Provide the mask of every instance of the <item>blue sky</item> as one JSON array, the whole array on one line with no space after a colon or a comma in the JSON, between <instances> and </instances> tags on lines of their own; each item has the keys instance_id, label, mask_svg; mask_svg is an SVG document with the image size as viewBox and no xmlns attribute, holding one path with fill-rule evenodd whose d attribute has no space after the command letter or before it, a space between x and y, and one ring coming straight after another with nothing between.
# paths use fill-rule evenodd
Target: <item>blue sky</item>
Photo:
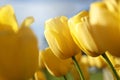
<instances>
[{"instance_id":1,"label":"blue sky","mask_svg":"<svg viewBox=\"0 0 120 80\"><path fill-rule=\"evenodd\" d=\"M47 47L46 43L44 39L44 22L47 20L56 16L60 16L65 15L63 16L71 17L73 16L82 10L88 10L89 8L90 3L96 0L0 0L0 6L8 4L11 4L13 7L15 11L16 16L19 23L20 24L25 18L29 16L33 16L35 19L35 21L31 27L35 33L38 39L39 44L39 48L41 49L45 49L43 48Z\"/></svg>"}]
</instances>

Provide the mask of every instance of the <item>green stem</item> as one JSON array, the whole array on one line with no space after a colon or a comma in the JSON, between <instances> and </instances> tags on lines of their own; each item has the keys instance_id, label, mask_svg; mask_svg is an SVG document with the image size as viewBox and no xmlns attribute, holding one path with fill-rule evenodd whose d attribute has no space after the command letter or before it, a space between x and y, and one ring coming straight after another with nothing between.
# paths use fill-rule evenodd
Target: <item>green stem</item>
<instances>
[{"instance_id":1,"label":"green stem","mask_svg":"<svg viewBox=\"0 0 120 80\"><path fill-rule=\"evenodd\" d=\"M32 80L35 80L35 76L34 77L33 75Z\"/></svg>"},{"instance_id":2,"label":"green stem","mask_svg":"<svg viewBox=\"0 0 120 80\"><path fill-rule=\"evenodd\" d=\"M102 56L105 60L109 66L112 70L113 73L116 78L116 80L120 80L120 79L116 71L111 62L105 53L103 54L102 55Z\"/></svg>"},{"instance_id":3,"label":"green stem","mask_svg":"<svg viewBox=\"0 0 120 80\"><path fill-rule=\"evenodd\" d=\"M75 56L72 56L72 59L77 70L80 76L81 80L85 80L84 76L81 69L80 68L80 67L76 59L75 60Z\"/></svg>"},{"instance_id":4,"label":"green stem","mask_svg":"<svg viewBox=\"0 0 120 80\"><path fill-rule=\"evenodd\" d=\"M67 78L64 74L63 78L64 76L64 80L67 80Z\"/></svg>"}]
</instances>

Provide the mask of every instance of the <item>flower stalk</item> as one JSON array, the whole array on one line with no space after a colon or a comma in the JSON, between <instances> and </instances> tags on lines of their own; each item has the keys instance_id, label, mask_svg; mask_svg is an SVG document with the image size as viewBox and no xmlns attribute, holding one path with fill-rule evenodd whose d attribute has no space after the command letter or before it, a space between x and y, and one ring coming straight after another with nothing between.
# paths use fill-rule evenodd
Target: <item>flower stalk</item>
<instances>
[{"instance_id":1,"label":"flower stalk","mask_svg":"<svg viewBox=\"0 0 120 80\"><path fill-rule=\"evenodd\" d=\"M75 57L76 56L72 56L72 59L77 70L80 76L81 80L85 80L85 78L79 65Z\"/></svg>"},{"instance_id":2,"label":"flower stalk","mask_svg":"<svg viewBox=\"0 0 120 80\"><path fill-rule=\"evenodd\" d=\"M67 80L67 77L65 75L63 76L64 80Z\"/></svg>"},{"instance_id":3,"label":"flower stalk","mask_svg":"<svg viewBox=\"0 0 120 80\"><path fill-rule=\"evenodd\" d=\"M105 60L111 69L113 73L113 74L116 78L116 80L120 80L120 78L117 73L111 62L105 53L103 54L102 55L102 56Z\"/></svg>"}]
</instances>

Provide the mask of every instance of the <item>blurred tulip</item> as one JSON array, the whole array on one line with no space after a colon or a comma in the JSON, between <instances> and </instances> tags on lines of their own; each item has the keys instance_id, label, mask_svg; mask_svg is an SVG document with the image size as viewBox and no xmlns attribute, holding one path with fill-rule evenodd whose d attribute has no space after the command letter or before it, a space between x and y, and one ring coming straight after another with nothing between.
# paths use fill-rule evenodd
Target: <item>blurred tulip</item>
<instances>
[{"instance_id":1,"label":"blurred tulip","mask_svg":"<svg viewBox=\"0 0 120 80\"><path fill-rule=\"evenodd\" d=\"M99 46L96 42L91 34L90 27L91 27L88 21L88 12L87 11L83 11L79 13L73 17L69 19L69 27L73 38L76 43L80 48L82 50L87 54L91 56L97 56L101 55L104 51L102 48L102 47Z\"/></svg>"},{"instance_id":2,"label":"blurred tulip","mask_svg":"<svg viewBox=\"0 0 120 80\"><path fill-rule=\"evenodd\" d=\"M41 55L42 58L45 66L51 75L59 77L62 76L66 75L68 72L69 70L70 72L71 67L72 69L73 63L71 58L63 60L60 59L54 55L50 48L46 48L45 51L42 52Z\"/></svg>"},{"instance_id":3,"label":"blurred tulip","mask_svg":"<svg viewBox=\"0 0 120 80\"><path fill-rule=\"evenodd\" d=\"M88 60L89 66L94 67L100 68L104 68L108 66L107 65L102 56L94 57L88 56Z\"/></svg>"},{"instance_id":4,"label":"blurred tulip","mask_svg":"<svg viewBox=\"0 0 120 80\"><path fill-rule=\"evenodd\" d=\"M68 23L67 24L68 20L67 17L63 16L59 17L56 17L52 19L46 21L45 24L45 29L44 33L47 41L49 45L49 46L55 55L60 58L64 59L69 58L80 52L80 50L74 42L71 35L69 30Z\"/></svg>"},{"instance_id":5,"label":"blurred tulip","mask_svg":"<svg viewBox=\"0 0 120 80\"><path fill-rule=\"evenodd\" d=\"M89 15L90 17L91 31L94 38L98 44L104 48L104 49L109 51L110 53L111 54L115 56L120 57L120 48L119 50L120 46L120 28L119 30L120 26L120 0L105 0L105 2L96 2L91 4L90 9L90 15Z\"/></svg>"},{"instance_id":6,"label":"blurred tulip","mask_svg":"<svg viewBox=\"0 0 120 80\"><path fill-rule=\"evenodd\" d=\"M84 55L82 56L81 57L80 61L87 66L89 66L89 61L91 60L88 60L88 56Z\"/></svg>"},{"instance_id":7,"label":"blurred tulip","mask_svg":"<svg viewBox=\"0 0 120 80\"><path fill-rule=\"evenodd\" d=\"M40 70L45 69L45 67L44 62L42 58L42 54L46 53L45 52L44 50L40 50L39 53L39 69L42 69Z\"/></svg>"},{"instance_id":8,"label":"blurred tulip","mask_svg":"<svg viewBox=\"0 0 120 80\"><path fill-rule=\"evenodd\" d=\"M19 29L17 23L14 13L14 12L11 6L9 5L5 5L7 6L0 7L0 76L2 76L9 80L25 80L31 78L34 74L34 73L38 67L38 46L37 39L35 35L32 31L29 26L33 21L33 19L32 17L28 17L23 23Z\"/></svg>"},{"instance_id":9,"label":"blurred tulip","mask_svg":"<svg viewBox=\"0 0 120 80\"><path fill-rule=\"evenodd\" d=\"M34 77L35 75L35 80L46 80L45 74L41 71L36 71Z\"/></svg>"},{"instance_id":10,"label":"blurred tulip","mask_svg":"<svg viewBox=\"0 0 120 80\"><path fill-rule=\"evenodd\" d=\"M16 20L16 19L13 8L12 9L11 5L7 5L0 7L0 31L6 30L4 31L8 30L13 31L17 31L18 29L18 24Z\"/></svg>"}]
</instances>

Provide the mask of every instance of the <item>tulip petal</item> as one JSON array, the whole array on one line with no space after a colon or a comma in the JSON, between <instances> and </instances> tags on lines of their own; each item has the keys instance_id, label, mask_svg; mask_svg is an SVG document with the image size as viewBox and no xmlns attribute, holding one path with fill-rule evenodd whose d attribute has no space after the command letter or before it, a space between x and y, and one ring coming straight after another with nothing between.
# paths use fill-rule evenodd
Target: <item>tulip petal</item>
<instances>
[{"instance_id":1,"label":"tulip petal","mask_svg":"<svg viewBox=\"0 0 120 80\"><path fill-rule=\"evenodd\" d=\"M22 27L28 27L34 22L34 18L31 16L29 17L27 17L23 22L21 26Z\"/></svg>"},{"instance_id":2,"label":"tulip petal","mask_svg":"<svg viewBox=\"0 0 120 80\"><path fill-rule=\"evenodd\" d=\"M53 53L50 48L46 48L45 53L42 53L42 55L43 61L46 67L51 74L55 76L59 76L57 77L65 75L72 67L73 66L72 63L73 65L72 59L60 60L62 59L57 58Z\"/></svg>"},{"instance_id":3,"label":"tulip petal","mask_svg":"<svg viewBox=\"0 0 120 80\"><path fill-rule=\"evenodd\" d=\"M18 30L18 26L14 12L14 11L11 5L6 5L1 7L0 8L0 30L5 30L3 29L8 30L14 30L16 32Z\"/></svg>"},{"instance_id":4,"label":"tulip petal","mask_svg":"<svg viewBox=\"0 0 120 80\"><path fill-rule=\"evenodd\" d=\"M101 3L95 3L91 5L90 14L90 22L92 26L91 29L92 34L97 43L105 49L109 51L112 55L119 56L120 56L119 54L120 52L120 48L119 50L120 44L119 42L120 38L120 22L119 24L120 19L119 15L116 13L111 12L105 8L100 7L99 5L103 4Z\"/></svg>"},{"instance_id":5,"label":"tulip petal","mask_svg":"<svg viewBox=\"0 0 120 80\"><path fill-rule=\"evenodd\" d=\"M54 54L60 58L64 59L72 56L78 53L80 50L74 42L70 33L67 21L68 21L67 17L61 16L62 17L58 17L48 20L47 22L46 20L45 27L45 36L50 47L54 53ZM50 38L52 37L53 39Z\"/></svg>"}]
</instances>

